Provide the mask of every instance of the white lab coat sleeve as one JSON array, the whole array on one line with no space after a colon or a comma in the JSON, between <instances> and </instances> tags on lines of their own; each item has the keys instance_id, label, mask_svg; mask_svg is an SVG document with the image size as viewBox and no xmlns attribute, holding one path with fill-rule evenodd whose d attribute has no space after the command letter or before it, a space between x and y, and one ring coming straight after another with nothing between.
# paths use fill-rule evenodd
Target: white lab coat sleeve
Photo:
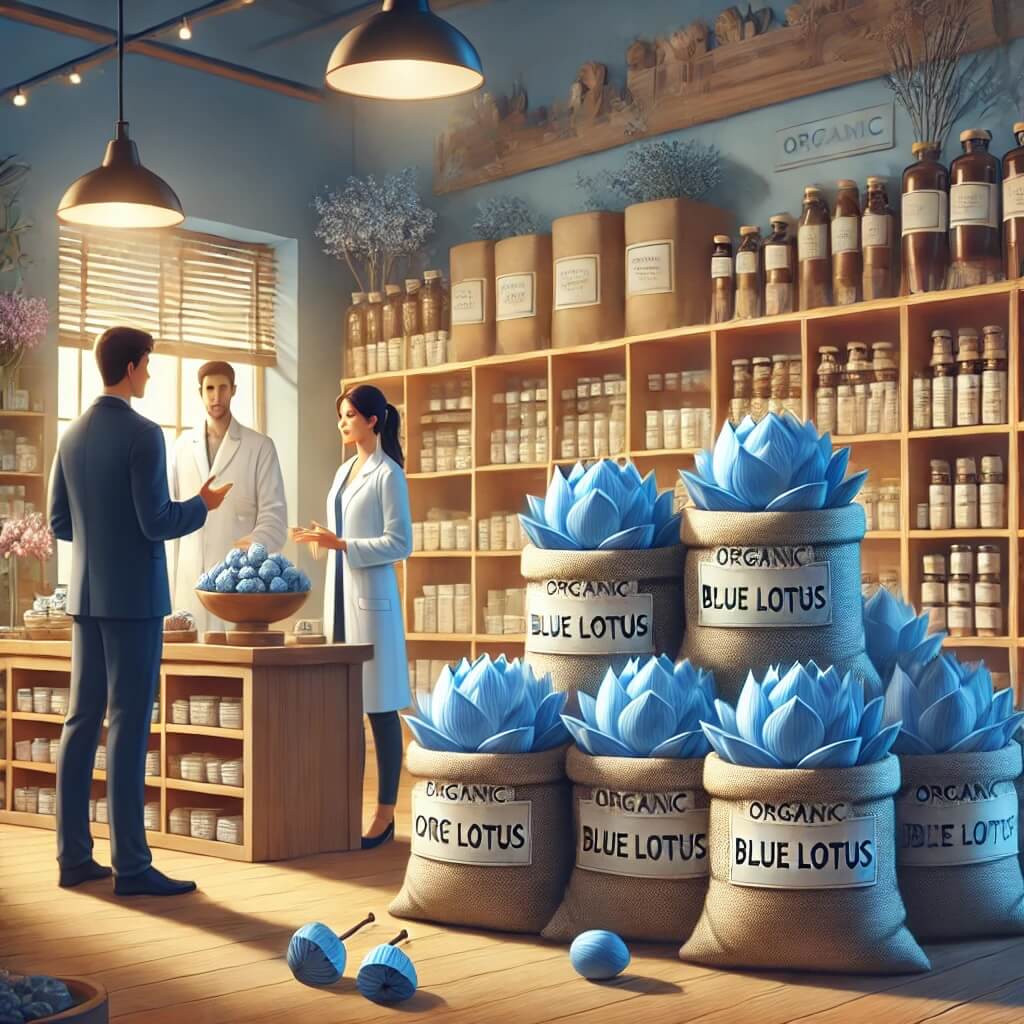
<instances>
[{"instance_id":1,"label":"white lab coat sleeve","mask_svg":"<svg viewBox=\"0 0 1024 1024\"><path fill-rule=\"evenodd\" d=\"M256 468L257 510L256 522L251 532L251 540L265 545L269 552L279 552L283 547L287 537L287 505L283 478L277 453L272 438L263 438L257 455Z\"/></svg>"},{"instance_id":2,"label":"white lab coat sleeve","mask_svg":"<svg viewBox=\"0 0 1024 1024\"><path fill-rule=\"evenodd\" d=\"M180 436L172 447L168 468L168 488L171 501L178 501L182 500L179 493L178 464L180 444ZM178 561L180 546L179 539L175 538L165 542L165 551L167 559L170 588L173 602L176 588Z\"/></svg>"},{"instance_id":3,"label":"white lab coat sleeve","mask_svg":"<svg viewBox=\"0 0 1024 1024\"><path fill-rule=\"evenodd\" d=\"M381 537L369 538L347 539L346 553L350 567L358 569L391 564L408 558L412 550L412 530L407 483L404 474L400 471L379 472L379 496L383 511L384 533Z\"/></svg>"}]
</instances>

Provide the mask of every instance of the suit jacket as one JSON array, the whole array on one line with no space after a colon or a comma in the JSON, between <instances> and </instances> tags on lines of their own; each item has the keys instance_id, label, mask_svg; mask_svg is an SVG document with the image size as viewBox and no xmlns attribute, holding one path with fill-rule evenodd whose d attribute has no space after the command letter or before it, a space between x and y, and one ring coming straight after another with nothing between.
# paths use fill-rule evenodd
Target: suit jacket
<instances>
[{"instance_id":1,"label":"suit jacket","mask_svg":"<svg viewBox=\"0 0 1024 1024\"><path fill-rule=\"evenodd\" d=\"M69 615L130 619L163 617L171 611L164 541L190 533L205 524L207 509L198 495L184 502L172 502L168 491L165 442L161 428L115 396L102 395L66 430L55 457L50 484L50 524L56 538L73 543L68 608Z\"/></svg>"}]
</instances>

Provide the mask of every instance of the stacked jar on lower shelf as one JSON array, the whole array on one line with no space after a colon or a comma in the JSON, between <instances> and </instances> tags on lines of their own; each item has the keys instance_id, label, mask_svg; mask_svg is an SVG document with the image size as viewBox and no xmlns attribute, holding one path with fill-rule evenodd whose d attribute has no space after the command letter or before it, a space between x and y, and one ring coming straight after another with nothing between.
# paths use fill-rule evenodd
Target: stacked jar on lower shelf
<instances>
[{"instance_id":1,"label":"stacked jar on lower shelf","mask_svg":"<svg viewBox=\"0 0 1024 1024\"><path fill-rule=\"evenodd\" d=\"M497 465L544 463L548 462L548 390L546 380L542 378L512 379L508 381L505 390L492 394L492 406L490 440L490 464Z\"/></svg>"},{"instance_id":2,"label":"stacked jar on lower shelf","mask_svg":"<svg viewBox=\"0 0 1024 1024\"><path fill-rule=\"evenodd\" d=\"M188 836L198 839L238 844L243 842L243 819L241 815L225 814L220 808L176 807L171 810L169 816L169 831L171 835Z\"/></svg>"},{"instance_id":3,"label":"stacked jar on lower shelf","mask_svg":"<svg viewBox=\"0 0 1024 1024\"><path fill-rule=\"evenodd\" d=\"M950 463L943 459L932 459L930 465L929 502L918 504L916 515L918 529L946 530L953 529L1004 529L1006 525L1006 490L1002 456L985 454L981 459L981 473L979 478L974 457L960 457L955 460L956 469L955 480L951 480Z\"/></svg>"},{"instance_id":4,"label":"stacked jar on lower shelf","mask_svg":"<svg viewBox=\"0 0 1024 1024\"><path fill-rule=\"evenodd\" d=\"M901 484L898 478L882 478L880 487L864 486L855 500L864 508L866 527L866 531L898 531L901 527L900 501L901 495Z\"/></svg>"},{"instance_id":5,"label":"stacked jar on lower shelf","mask_svg":"<svg viewBox=\"0 0 1024 1024\"><path fill-rule=\"evenodd\" d=\"M847 344L845 363L840 363L838 346L821 346L818 351L819 363L816 371L817 385L815 395L815 423L821 433L828 431L835 436L896 433L900 430L899 369L896 346L890 342L873 342L869 355L867 342L854 341Z\"/></svg>"},{"instance_id":6,"label":"stacked jar on lower shelf","mask_svg":"<svg viewBox=\"0 0 1024 1024\"><path fill-rule=\"evenodd\" d=\"M243 762L241 758L227 758L209 753L194 752L183 754L168 754L167 763L168 778L201 783L239 787L243 787Z\"/></svg>"},{"instance_id":7,"label":"stacked jar on lower shelf","mask_svg":"<svg viewBox=\"0 0 1024 1024\"><path fill-rule=\"evenodd\" d=\"M712 442L712 424L710 404L710 369L648 373L645 409L645 450L711 447Z\"/></svg>"},{"instance_id":8,"label":"stacked jar on lower shelf","mask_svg":"<svg viewBox=\"0 0 1024 1024\"><path fill-rule=\"evenodd\" d=\"M450 584L423 584L421 595L413 598L413 632L427 634L455 634L464 635L472 632L472 614L471 585L467 582Z\"/></svg>"},{"instance_id":9,"label":"stacked jar on lower shelf","mask_svg":"<svg viewBox=\"0 0 1024 1024\"><path fill-rule=\"evenodd\" d=\"M980 636L985 637L1000 637L1004 635L1003 595L1000 551L995 545L979 545L976 550L966 544L951 545L948 553L929 553L922 556L921 610L929 615L929 631L947 630L952 637Z\"/></svg>"},{"instance_id":10,"label":"stacked jar on lower shelf","mask_svg":"<svg viewBox=\"0 0 1024 1024\"><path fill-rule=\"evenodd\" d=\"M559 459L592 459L618 456L626 453L626 380L622 373L608 373L602 377L580 377L574 387L563 388L560 394L560 439Z\"/></svg>"},{"instance_id":11,"label":"stacked jar on lower shelf","mask_svg":"<svg viewBox=\"0 0 1024 1024\"><path fill-rule=\"evenodd\" d=\"M520 551L526 546L526 538L517 513L500 511L479 519L477 525L477 548L481 551Z\"/></svg>"},{"instance_id":12,"label":"stacked jar on lower shelf","mask_svg":"<svg viewBox=\"0 0 1024 1024\"><path fill-rule=\"evenodd\" d=\"M508 589L488 590L484 616L484 633L490 635L521 635L525 633L525 616L526 594L525 588L512 588Z\"/></svg>"},{"instance_id":13,"label":"stacked jar on lower shelf","mask_svg":"<svg viewBox=\"0 0 1024 1024\"><path fill-rule=\"evenodd\" d=\"M428 692L432 690L438 677L449 662L445 659L434 659L418 658L409 661L409 670L410 682L414 690Z\"/></svg>"},{"instance_id":14,"label":"stacked jar on lower shelf","mask_svg":"<svg viewBox=\"0 0 1024 1024\"><path fill-rule=\"evenodd\" d=\"M428 509L426 521L412 523L413 550L420 552L455 551L468 552L472 550L472 527L469 513L462 510L452 510L440 508Z\"/></svg>"},{"instance_id":15,"label":"stacked jar on lower shelf","mask_svg":"<svg viewBox=\"0 0 1024 1024\"><path fill-rule=\"evenodd\" d=\"M733 378L730 405L730 421L738 425L747 415L757 422L771 411L779 415L788 410L798 417L802 416L802 365L800 354L778 354L770 356L732 359Z\"/></svg>"}]
</instances>

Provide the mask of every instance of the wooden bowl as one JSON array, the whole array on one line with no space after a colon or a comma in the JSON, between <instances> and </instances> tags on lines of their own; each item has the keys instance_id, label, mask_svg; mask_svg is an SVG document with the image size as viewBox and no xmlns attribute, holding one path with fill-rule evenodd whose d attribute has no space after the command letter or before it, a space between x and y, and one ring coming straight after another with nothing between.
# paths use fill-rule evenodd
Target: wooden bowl
<instances>
[{"instance_id":1,"label":"wooden bowl","mask_svg":"<svg viewBox=\"0 0 1024 1024\"><path fill-rule=\"evenodd\" d=\"M192 643L197 642L198 632L195 628L190 630L163 630L163 643Z\"/></svg>"},{"instance_id":2,"label":"wooden bowl","mask_svg":"<svg viewBox=\"0 0 1024 1024\"><path fill-rule=\"evenodd\" d=\"M41 1019L39 1024L51 1024L51 1022L76 1022L76 1024L109 1024L108 997L104 987L93 980L75 977L63 977L59 979L65 983L77 1004L64 1011Z\"/></svg>"},{"instance_id":3,"label":"wooden bowl","mask_svg":"<svg viewBox=\"0 0 1024 1024\"><path fill-rule=\"evenodd\" d=\"M238 624L266 625L291 617L300 609L307 599L309 592L262 593L252 594L223 593L197 590L196 593L204 607L214 615L227 622Z\"/></svg>"}]
</instances>

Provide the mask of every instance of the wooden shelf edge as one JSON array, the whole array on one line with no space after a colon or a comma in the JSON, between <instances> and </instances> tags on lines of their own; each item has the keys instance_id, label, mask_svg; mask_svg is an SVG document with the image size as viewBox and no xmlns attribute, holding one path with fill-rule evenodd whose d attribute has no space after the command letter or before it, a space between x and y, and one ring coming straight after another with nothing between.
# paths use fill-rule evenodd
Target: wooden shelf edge
<instances>
[{"instance_id":1,"label":"wooden shelf edge","mask_svg":"<svg viewBox=\"0 0 1024 1024\"><path fill-rule=\"evenodd\" d=\"M406 637L407 642L446 642L450 643L463 642L471 642L474 638L474 634L444 634L438 633L432 634L407 632Z\"/></svg>"},{"instance_id":2,"label":"wooden shelf edge","mask_svg":"<svg viewBox=\"0 0 1024 1024\"><path fill-rule=\"evenodd\" d=\"M241 740L245 739L245 730L234 730L215 727L167 724L164 731L169 734L196 735Z\"/></svg>"},{"instance_id":3,"label":"wooden shelf edge","mask_svg":"<svg viewBox=\"0 0 1024 1024\"><path fill-rule=\"evenodd\" d=\"M470 558L474 555L472 551L465 552L445 550L446 551L415 551L410 554L410 558L418 559L439 558Z\"/></svg>"},{"instance_id":4,"label":"wooden shelf edge","mask_svg":"<svg viewBox=\"0 0 1024 1024\"><path fill-rule=\"evenodd\" d=\"M915 529L908 532L909 538L913 540L962 540L1007 539L1011 532L1007 529L983 529L919 530Z\"/></svg>"},{"instance_id":5,"label":"wooden shelf edge","mask_svg":"<svg viewBox=\"0 0 1024 1024\"><path fill-rule=\"evenodd\" d=\"M963 437L1008 435L1012 429L1011 423L996 425L961 426L949 428L934 428L926 430L911 430L907 432L908 439L912 441L918 440L945 439ZM902 435L895 435L897 439Z\"/></svg>"},{"instance_id":6,"label":"wooden shelf edge","mask_svg":"<svg viewBox=\"0 0 1024 1024\"><path fill-rule=\"evenodd\" d=\"M487 464L474 467L473 471L488 473L507 471L547 471L550 464L546 462L542 463L519 463Z\"/></svg>"},{"instance_id":7,"label":"wooden shelf edge","mask_svg":"<svg viewBox=\"0 0 1024 1024\"><path fill-rule=\"evenodd\" d=\"M238 799L244 799L244 787L237 787L220 784L201 783L177 778L165 778L164 787L170 790L200 793L230 797Z\"/></svg>"}]
</instances>

